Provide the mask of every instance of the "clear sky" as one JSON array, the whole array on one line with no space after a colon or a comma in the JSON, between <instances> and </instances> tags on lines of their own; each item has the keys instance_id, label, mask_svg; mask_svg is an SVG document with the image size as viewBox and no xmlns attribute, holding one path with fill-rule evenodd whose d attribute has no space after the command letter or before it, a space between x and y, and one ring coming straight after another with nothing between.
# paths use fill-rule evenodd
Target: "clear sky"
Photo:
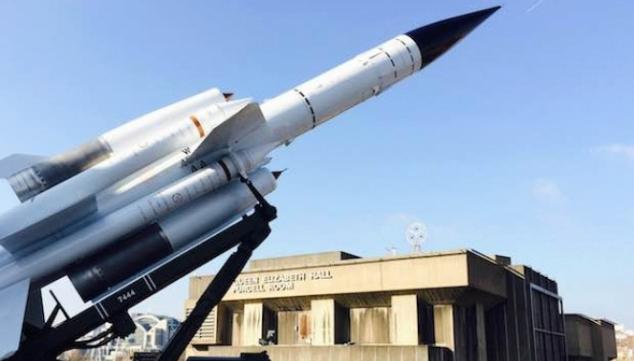
<instances>
[{"instance_id":1,"label":"clear sky","mask_svg":"<svg viewBox=\"0 0 634 361\"><path fill-rule=\"evenodd\" d=\"M511 255L516 263L528 264L558 281L567 312L581 312L634 326L634 191L634 55L632 19L634 2L626 0L604 2L583 0L514 0L445 56L414 77L342 115L275 154L273 168L288 168L271 200L280 210L271 236L255 254L259 257L343 249L362 256L382 256L391 245L401 253L410 252L404 238L404 226L417 219L430 227L426 250L473 248L485 253ZM441 0L340 1L203 1L171 2L155 1L63 2L0 1L0 156L18 152L51 155L76 145L143 113L214 86L263 101L395 35L436 20L498 4L490 1ZM182 317L187 281L182 280L137 309ZM198 270L198 274L213 272L219 265L215 262Z\"/></svg>"}]
</instances>

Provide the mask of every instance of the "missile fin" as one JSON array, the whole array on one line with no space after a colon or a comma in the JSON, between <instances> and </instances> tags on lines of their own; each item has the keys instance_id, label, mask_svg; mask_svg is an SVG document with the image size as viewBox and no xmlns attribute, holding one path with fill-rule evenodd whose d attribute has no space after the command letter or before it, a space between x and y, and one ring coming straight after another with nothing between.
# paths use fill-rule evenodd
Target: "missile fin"
<instances>
[{"instance_id":1,"label":"missile fin","mask_svg":"<svg viewBox=\"0 0 634 361\"><path fill-rule=\"evenodd\" d=\"M241 139L265 123L265 120L258 103L254 102L248 102L240 110L228 118L215 128L209 134L189 157L189 162L197 160L207 155L223 150L229 149Z\"/></svg>"},{"instance_id":2,"label":"missile fin","mask_svg":"<svg viewBox=\"0 0 634 361\"><path fill-rule=\"evenodd\" d=\"M29 167L47 158L45 157L36 155L24 154L13 154L0 160L0 177L7 178L11 176L19 171Z\"/></svg>"},{"instance_id":3,"label":"missile fin","mask_svg":"<svg viewBox=\"0 0 634 361\"><path fill-rule=\"evenodd\" d=\"M57 212L46 218L40 220L29 225L28 227L15 230L10 230L11 225L5 225L7 228L0 226L0 234L6 234L0 240L0 244L9 252L14 254L37 241L56 232L65 227L96 211L97 207L96 197L92 195L59 212Z\"/></svg>"},{"instance_id":4,"label":"missile fin","mask_svg":"<svg viewBox=\"0 0 634 361\"><path fill-rule=\"evenodd\" d=\"M30 283L30 279L26 279L0 290L0 359L7 357L17 350L20 341Z\"/></svg>"}]
</instances>

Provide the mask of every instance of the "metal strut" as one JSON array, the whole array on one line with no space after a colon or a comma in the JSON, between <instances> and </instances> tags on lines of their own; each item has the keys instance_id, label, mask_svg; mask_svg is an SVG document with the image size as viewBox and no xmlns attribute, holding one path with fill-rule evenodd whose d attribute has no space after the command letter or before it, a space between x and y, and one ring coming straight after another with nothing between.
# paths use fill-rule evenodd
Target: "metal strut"
<instances>
[{"instance_id":1,"label":"metal strut","mask_svg":"<svg viewBox=\"0 0 634 361\"><path fill-rule=\"evenodd\" d=\"M246 264L255 249L267 238L271 231L269 223L277 217L276 208L268 203L248 178L241 177L241 181L249 188L258 202L253 213L245 216L239 221L220 232L207 238L175 258L148 272L76 315L52 327L52 322L23 340L18 350L6 361L54 361L62 353L70 349L96 347L118 337L124 338L135 331L135 325L128 313L129 309L201 266L236 246L237 250L228 258L203 294L195 307L158 358L160 361L177 360L185 349L210 312L220 301ZM108 322L113 326L90 339L81 339L85 334ZM60 304L58 312L65 313Z\"/></svg>"},{"instance_id":2,"label":"metal strut","mask_svg":"<svg viewBox=\"0 0 634 361\"><path fill-rule=\"evenodd\" d=\"M201 295L195 306L158 357L157 361L171 361L178 360L214 307L216 307L244 268L251 256L253 251L267 238L271 231L268 223L276 218L276 209L268 203L248 178L240 176L241 181L247 185L259 203L255 211L263 215L267 222L260 228L243 239L235 252L228 258L210 283Z\"/></svg>"}]
</instances>

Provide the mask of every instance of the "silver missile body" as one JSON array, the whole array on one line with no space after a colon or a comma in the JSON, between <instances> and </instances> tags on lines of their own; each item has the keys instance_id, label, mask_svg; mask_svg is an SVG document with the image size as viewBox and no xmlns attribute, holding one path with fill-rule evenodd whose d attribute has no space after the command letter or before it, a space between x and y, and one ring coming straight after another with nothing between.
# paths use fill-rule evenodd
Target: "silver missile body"
<instances>
[{"instance_id":1,"label":"silver missile body","mask_svg":"<svg viewBox=\"0 0 634 361\"><path fill-rule=\"evenodd\" d=\"M213 104L222 104L228 97L217 89L213 88L157 110L130 121L101 135L97 138L68 151L47 159L38 157L16 155L12 156L15 161L9 169L0 169L0 176L7 177L9 183L19 199L24 202L66 180L112 157L127 153L144 145L153 139L161 137L173 127L174 123L184 118L193 116L197 112Z\"/></svg>"}]
</instances>

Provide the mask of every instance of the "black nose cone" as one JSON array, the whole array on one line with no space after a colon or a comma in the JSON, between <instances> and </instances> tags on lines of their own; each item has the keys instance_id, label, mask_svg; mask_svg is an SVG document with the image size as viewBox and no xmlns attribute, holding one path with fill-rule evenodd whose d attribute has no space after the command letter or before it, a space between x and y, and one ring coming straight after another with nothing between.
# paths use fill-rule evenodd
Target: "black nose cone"
<instances>
[{"instance_id":1,"label":"black nose cone","mask_svg":"<svg viewBox=\"0 0 634 361\"><path fill-rule=\"evenodd\" d=\"M470 13L440 21L435 23L418 28L405 34L415 41L420 51L422 60L421 69L432 62L463 38L500 8L500 6L494 7Z\"/></svg>"}]
</instances>

